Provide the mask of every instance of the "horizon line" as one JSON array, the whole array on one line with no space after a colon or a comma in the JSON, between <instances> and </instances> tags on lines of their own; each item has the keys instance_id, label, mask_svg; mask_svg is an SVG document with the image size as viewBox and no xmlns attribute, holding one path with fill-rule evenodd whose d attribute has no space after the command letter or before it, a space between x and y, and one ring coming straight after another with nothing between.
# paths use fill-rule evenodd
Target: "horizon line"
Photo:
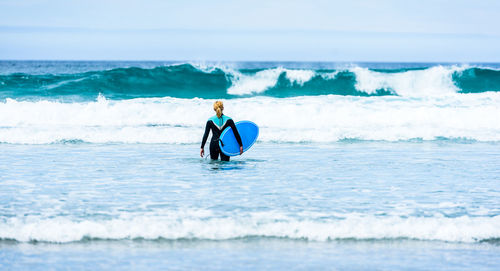
<instances>
[{"instance_id":1,"label":"horizon line","mask_svg":"<svg viewBox=\"0 0 500 271\"><path fill-rule=\"evenodd\" d=\"M64 62L79 62L77 61L86 62L179 62L182 64L198 63L207 62L213 63L220 62L228 62L226 63L235 62L258 63L274 62L289 63L394 63L396 64L401 63L424 64L500 64L500 62L492 61L381 61L377 60L373 61L372 60L358 61L349 61L341 60L337 61L327 60L177 60L173 59L167 60L157 59L153 60L143 59L0 59L0 62L13 61L41 61Z\"/></svg>"}]
</instances>

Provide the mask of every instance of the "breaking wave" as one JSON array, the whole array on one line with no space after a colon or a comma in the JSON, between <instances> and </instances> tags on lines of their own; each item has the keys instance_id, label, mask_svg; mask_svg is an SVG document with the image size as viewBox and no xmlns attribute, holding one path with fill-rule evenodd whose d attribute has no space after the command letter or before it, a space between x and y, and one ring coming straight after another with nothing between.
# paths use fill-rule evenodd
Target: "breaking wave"
<instances>
[{"instance_id":1,"label":"breaking wave","mask_svg":"<svg viewBox=\"0 0 500 271\"><path fill-rule=\"evenodd\" d=\"M225 102L225 113L236 120L252 120L262 128L259 138L262 142L333 142L346 139L395 141L410 140L462 139L481 141L500 141L500 93L491 92L465 95L457 94L446 97L404 98L396 96L370 97L361 97L330 95L283 98L259 97L233 99ZM116 143L199 143L207 119L213 114L212 105L214 100L206 99L152 98L141 98L125 100L109 100L100 95L97 100L89 102L21 101L10 99L0 103L0 143L41 144L65 142Z\"/></svg>"},{"instance_id":2,"label":"breaking wave","mask_svg":"<svg viewBox=\"0 0 500 271\"><path fill-rule=\"evenodd\" d=\"M311 96L318 95L376 96L395 95L409 97L441 96L456 93L479 93L491 91L500 92L500 71L496 69L453 65L422 68L388 69L370 69L355 66L343 69L292 69L280 67L253 69L237 69L220 66L204 66L189 64L179 64L152 68L141 68L135 67L62 74L37 74L17 73L0 75L0 99L62 99L68 101L85 101L94 100L100 93L110 99L126 99L160 97L193 98L197 97L208 99L222 98L226 99L258 96L281 97Z\"/></svg>"},{"instance_id":3,"label":"breaking wave","mask_svg":"<svg viewBox=\"0 0 500 271\"><path fill-rule=\"evenodd\" d=\"M433 241L460 242L479 242L491 240L500 237L500 217L473 217L465 216L452 218L446 217L383 217L349 214L342 218L315 219L311 218L296 218L281 214L269 213L253 213L242 216L216 217L207 210L200 214L194 215L179 213L159 215L126 216L118 218L105 220L72 220L66 217L45 218L35 217L22 217L7 218L0 222L0 240L13 240L21 242L30 242L34 241L62 243L98 239L110 240L137 239L155 240L159 239L176 240L227 240L254 237L299 239L313 241L324 241L350 239L355 240L406 239Z\"/></svg>"}]
</instances>

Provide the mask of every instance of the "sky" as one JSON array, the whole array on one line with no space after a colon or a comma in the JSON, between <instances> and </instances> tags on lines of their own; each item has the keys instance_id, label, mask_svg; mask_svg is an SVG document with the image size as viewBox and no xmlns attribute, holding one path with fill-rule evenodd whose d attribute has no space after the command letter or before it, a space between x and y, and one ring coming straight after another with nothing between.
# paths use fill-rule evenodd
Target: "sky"
<instances>
[{"instance_id":1,"label":"sky","mask_svg":"<svg viewBox=\"0 0 500 271\"><path fill-rule=\"evenodd\" d=\"M500 62L500 0L420 0L334 1L312 0L307 1L289 0L218 1L102 0L0 0L0 60L176 60L217 61L335 61L420 62Z\"/></svg>"}]
</instances>

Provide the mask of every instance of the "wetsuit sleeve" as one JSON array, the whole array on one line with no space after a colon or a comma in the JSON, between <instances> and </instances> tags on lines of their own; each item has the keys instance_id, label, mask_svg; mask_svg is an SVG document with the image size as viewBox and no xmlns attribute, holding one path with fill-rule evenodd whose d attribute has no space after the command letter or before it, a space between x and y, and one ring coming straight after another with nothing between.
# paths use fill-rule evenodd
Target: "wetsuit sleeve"
<instances>
[{"instance_id":1,"label":"wetsuit sleeve","mask_svg":"<svg viewBox=\"0 0 500 271\"><path fill-rule=\"evenodd\" d=\"M228 119L228 124L232 129L234 133L236 139L239 145L242 146L242 143L241 138L237 129L236 128L234 121L231 118L229 121Z\"/></svg>"},{"instance_id":2,"label":"wetsuit sleeve","mask_svg":"<svg viewBox=\"0 0 500 271\"><path fill-rule=\"evenodd\" d=\"M210 128L210 121L207 121L206 125L205 130L202 141L201 148L204 148L204 146L207 140L209 134Z\"/></svg>"}]
</instances>

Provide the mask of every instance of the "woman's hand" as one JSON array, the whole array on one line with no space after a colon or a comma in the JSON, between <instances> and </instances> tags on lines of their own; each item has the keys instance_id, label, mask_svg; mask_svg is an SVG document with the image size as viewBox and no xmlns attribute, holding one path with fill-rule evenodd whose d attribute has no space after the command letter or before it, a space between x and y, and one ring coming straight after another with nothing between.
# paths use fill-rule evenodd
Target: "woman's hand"
<instances>
[{"instance_id":1,"label":"woman's hand","mask_svg":"<svg viewBox=\"0 0 500 271\"><path fill-rule=\"evenodd\" d=\"M204 156L204 150L205 149L201 148L200 155L203 159Z\"/></svg>"},{"instance_id":2,"label":"woman's hand","mask_svg":"<svg viewBox=\"0 0 500 271\"><path fill-rule=\"evenodd\" d=\"M243 151L243 147L241 145L240 147L240 155L242 155Z\"/></svg>"}]
</instances>

